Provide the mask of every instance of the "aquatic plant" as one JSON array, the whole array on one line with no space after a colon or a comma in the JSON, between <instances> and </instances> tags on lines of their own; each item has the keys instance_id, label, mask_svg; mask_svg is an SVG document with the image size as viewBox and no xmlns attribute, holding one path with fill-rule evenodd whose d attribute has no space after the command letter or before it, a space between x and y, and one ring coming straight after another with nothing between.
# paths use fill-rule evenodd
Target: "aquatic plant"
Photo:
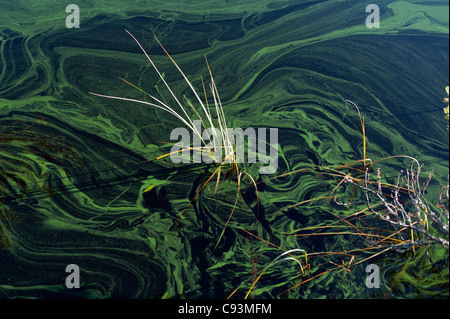
<instances>
[{"instance_id":1,"label":"aquatic plant","mask_svg":"<svg viewBox=\"0 0 450 319\"><path fill-rule=\"evenodd\" d=\"M212 97L212 104L209 103L206 87L202 76L202 88L205 101L201 98L199 93L172 57L166 50L155 35L155 39L181 75L189 88L198 104L197 109L191 100L184 95L182 99L177 96L142 45L131 32L125 30L137 44L154 69L175 102L176 108L168 105L160 99L122 78L121 80L143 93L150 101L134 99L88 92L94 96L143 104L157 108L169 113L183 123L201 142L201 146L189 145L181 145L177 151L164 154L148 161L163 159L176 153L182 153L187 150L201 153L201 157L205 154L210 157L213 163L209 169L207 177L191 200L191 205L208 183L215 180L214 192L217 192L222 176L237 182L237 190L234 204L228 219L215 245L216 248L229 224L240 198L243 199L241 189L243 178L247 177L255 190L256 194L257 208L259 204L259 198L257 184L251 174L242 170L236 158L236 144L234 140L228 133L228 127L220 96L205 54L205 59L210 79L209 87ZM199 120L204 130L212 134L212 143L207 143L204 139L200 130L194 122ZM190 115L187 110L193 111ZM182 217L187 213L186 209Z\"/></svg>"},{"instance_id":2,"label":"aquatic plant","mask_svg":"<svg viewBox=\"0 0 450 319\"><path fill-rule=\"evenodd\" d=\"M293 249L282 253L275 258L266 266L261 270L259 272L255 273L256 277L253 281L244 298L247 299L250 294L257 283L268 269L273 266L284 261L294 261L300 267L299 273L304 274L305 269L309 267L307 260L308 259L308 255L306 251L302 249ZM233 291L228 297L228 300L245 284L253 277L250 277L243 281L240 286ZM304 259L305 265L303 265L300 259ZM302 255L298 256L295 254L299 253Z\"/></svg>"},{"instance_id":3,"label":"aquatic plant","mask_svg":"<svg viewBox=\"0 0 450 319\"><path fill-rule=\"evenodd\" d=\"M416 252L420 249L436 244L448 249L449 194L447 186L442 186L442 191L433 204L425 198L427 189L433 177L433 169L426 178L422 178L423 165L416 159L407 155L393 156L375 160L366 157L366 149L365 122L356 103L346 100L357 109L361 124L363 139L363 159L337 166L315 166L314 172L317 177L326 177L333 189L328 196L312 198L284 208L271 215L313 203L320 203L322 208L329 207L328 213L337 220L328 224L292 229L281 234L287 237L292 237L302 240L312 237L322 237L337 241L343 237L348 237L347 242L353 242L350 249L307 252L307 257L309 262L302 270L308 267L308 273L297 277L290 288L280 293L279 297L319 280L333 273L337 278L339 272L343 272L341 280L357 266L386 254L390 251L403 254L409 251ZM411 167L398 173L396 180L385 176L379 167L374 169L375 165L395 159L411 160ZM383 297L388 297L398 283L398 279L405 270L412 257L409 257ZM303 169L297 171L289 172L284 175L304 173L309 170ZM235 295L241 284L230 296ZM258 276L251 287L255 286ZM354 206L351 212L345 212ZM344 211L337 211L340 206ZM273 243L268 244L280 248ZM331 297L337 292L333 290ZM274 180L280 176L273 176ZM252 235L262 241L265 240ZM267 270L263 268L260 273Z\"/></svg>"},{"instance_id":4,"label":"aquatic plant","mask_svg":"<svg viewBox=\"0 0 450 319\"><path fill-rule=\"evenodd\" d=\"M368 210L386 222L393 226L396 231L396 235L401 239L396 242L389 242L388 246L392 249L398 251L403 251L416 246L422 246L437 243L447 247L449 246L448 237L449 232L448 227L449 214L448 211L448 191L444 191L440 194L438 202L436 206L440 208L438 211L433 208L424 197L427 188L432 178L433 169L430 173L423 183L421 180L421 172L424 165L413 159L413 163L410 168L399 173L395 184L383 182L381 176L380 169L377 169L376 177L372 178L373 176L367 168L364 174L364 178L360 179L345 177L344 182L350 183L363 190ZM378 242L386 247L387 242ZM348 204L338 203L342 205Z\"/></svg>"},{"instance_id":5,"label":"aquatic plant","mask_svg":"<svg viewBox=\"0 0 450 319\"><path fill-rule=\"evenodd\" d=\"M234 144L227 133L227 124L219 94L206 57L205 58L211 81L209 87L212 95L214 106L215 116L211 111L206 92L205 84L202 77L203 91L205 98L205 103L200 97L200 95L178 65L155 36L156 40L182 76L193 94L200 107L200 111L197 111L192 102L185 96L181 99L177 97L161 73L139 41L127 29L126 31L138 45L175 101L179 111L163 102L156 97L148 93L141 88L133 84L122 78L120 79L143 93L146 96L150 98L153 102L146 101L115 96L104 95L96 93L90 92L89 93L100 97L133 102L148 105L165 111L171 114L178 119L187 127L191 130L193 134L199 138L203 145L199 148L183 145L183 149L177 151L177 153L187 149L200 152L209 155L215 163L226 164L230 164L234 169L239 170L236 160ZM204 140L202 133L194 123L196 119L201 121L203 128L210 126L210 131L214 137L211 145ZM190 109L194 112L194 116L190 115L181 101L185 102ZM171 152L157 158L158 160L173 154ZM217 169L218 177L222 168L220 164ZM222 141L223 144L217 146L217 141ZM217 154L221 154L221 158L217 158ZM222 135L219 138L218 134ZM222 151L218 152L219 148Z\"/></svg>"},{"instance_id":6,"label":"aquatic plant","mask_svg":"<svg viewBox=\"0 0 450 319\"><path fill-rule=\"evenodd\" d=\"M443 199L449 194L443 192L436 207L441 207L440 213L425 200L424 195L431 178L431 172L423 185L421 179L422 165L415 159L406 155L394 156L373 161L366 157L366 136L364 119L356 103L346 100L357 109L361 124L363 140L362 159L346 164L335 166L324 166L314 165L314 170L303 169L268 178L265 182L289 175L305 173L312 173L319 177L326 177L332 190L327 196L309 199L283 208L267 217L272 217L283 211L294 209L307 204L320 203L323 210L335 218L335 222L324 225L293 229L277 234L286 238L303 239L314 236L323 236L329 238L339 238L343 236L350 236L358 240L356 245L349 249L307 252L298 246L283 248L242 228L241 231L269 246L282 252L271 261L262 265L259 270L255 268L252 276L246 277L228 297L237 296L240 291L246 291L241 297L248 298L262 279L281 262L293 261L301 267L292 285L278 295L284 295L332 273L341 272L347 273L357 266L389 251L403 252L435 243L448 247L448 207ZM205 102L190 81L156 37L154 37L183 78L199 106L195 107L193 102L186 97L178 98L141 44L131 33L127 31L142 51L175 101L175 107L171 106L121 77L121 80L143 93L150 101L93 93L89 94L105 98L143 104L168 112L183 123L196 136L203 142L201 147L183 145L177 152L188 150L198 151L211 157L216 164L210 169L195 194L190 200L191 204L215 177L214 193L218 190L224 176L237 182L237 190L232 209L214 247L217 247L232 218L243 190L241 180L244 176L250 179L251 187L255 189L257 205L259 207L258 182L248 173L242 170L236 160L236 146L226 135L227 124L223 107L208 61L205 57L211 81L209 85L212 96L212 106L208 101L205 84L202 77L202 86ZM409 159L413 163L410 168L399 173L395 183L383 177L379 168L373 175L374 164L395 159ZM223 144L207 144L203 139L200 131L194 123L198 119L204 128L209 125L213 134L221 134L212 141L222 140ZM334 206L347 208L362 204L367 207L351 212L336 212ZM167 153L148 161L161 160L174 153ZM222 155L218 158L217 148L223 149ZM172 227L171 232L180 228ZM181 226L183 222L178 222L176 226ZM181 217L188 211L187 207ZM351 185L352 189L344 186ZM280 287L287 284L283 282Z\"/></svg>"},{"instance_id":7,"label":"aquatic plant","mask_svg":"<svg viewBox=\"0 0 450 319\"><path fill-rule=\"evenodd\" d=\"M446 89L447 97L445 97L443 101L446 103L447 103L447 105L444 109L445 119L448 120L449 120L449 114L450 116L449 109L449 97L450 93L449 90L449 86L447 86ZM449 130L449 126L447 124L447 130Z\"/></svg>"},{"instance_id":8,"label":"aquatic plant","mask_svg":"<svg viewBox=\"0 0 450 319\"><path fill-rule=\"evenodd\" d=\"M423 165L416 159L407 155L394 156L380 159L374 161L366 158L366 151L364 119L361 115L357 106L353 102L348 101L356 107L360 116L364 142L362 167L355 170L359 173L355 176L342 172L343 168L352 167L357 161L332 170L334 176L342 176L338 185L349 183L355 186L349 202L339 202L337 198L333 197L334 202L342 206L347 206L351 205L357 187L363 191L360 198L367 206L367 211L393 226L395 230L394 234L400 238L395 242L390 241L389 247L394 250L402 251L413 247L437 243L445 247L449 246L448 237L449 233L448 226L449 217L448 202L449 195L447 187L443 187L435 207L440 209L433 208L425 198L426 190L432 178L433 168L429 173L427 178L422 182L421 177ZM395 158L411 159L412 163L409 169L399 171L395 183L387 181L382 176L381 169L377 168L375 178L373 172L374 163L390 160ZM408 237L404 237L404 233L409 233ZM385 241L378 242L386 245ZM415 239L414 233L418 234Z\"/></svg>"}]
</instances>

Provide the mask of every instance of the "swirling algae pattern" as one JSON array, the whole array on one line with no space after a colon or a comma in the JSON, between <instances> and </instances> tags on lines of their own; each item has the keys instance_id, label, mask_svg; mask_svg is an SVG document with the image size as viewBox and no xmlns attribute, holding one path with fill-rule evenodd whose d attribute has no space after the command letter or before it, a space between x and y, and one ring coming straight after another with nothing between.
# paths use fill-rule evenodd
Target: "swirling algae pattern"
<instances>
[{"instance_id":1,"label":"swirling algae pattern","mask_svg":"<svg viewBox=\"0 0 450 319\"><path fill-rule=\"evenodd\" d=\"M336 220L331 212L344 216L351 213L322 201L287 209L297 203L329 194L334 185L313 172L317 166L346 164L362 158L362 139L358 113L344 99L357 103L365 117L368 157L375 159L400 154L415 156L436 174L429 193L436 193L448 173L448 137L440 100L449 77L448 32L448 1L376 1L381 9L381 29L367 29L365 3L352 1L146 1L77 1L81 11L81 28L67 30L65 6L51 1L0 1L0 191L2 246L0 253L0 297L5 298L225 298L244 283L235 296L243 298L255 275L283 251L302 248L310 254L310 277L322 273L330 262L341 263L346 256L313 257L314 253L364 247L362 240L347 235L298 238L284 235L297 228L325 226ZM139 92L118 80L117 76L165 97L168 93L125 30L130 30L149 52L178 96L189 92L180 75L152 38L155 34L196 86L201 89L200 77L208 78L203 55L207 54L230 127L275 127L279 129L280 155L278 177L254 175L255 167L246 167L263 187L259 191L261 209L256 216L254 189L246 188L230 223L226 224L236 198L237 181L223 180L216 191L214 182L207 185L190 206L190 201L207 177L205 169L175 167L167 161L147 161L167 152L170 130L181 125L169 115L144 105L102 99L87 94L91 92L143 99ZM403 272L399 272L409 258L390 253L375 260L381 270L381 290L366 289L363 262L350 272L329 272L286 294L280 294L298 281L298 265L287 261L270 267L253 289L253 298L378 298L387 292L395 298L448 296L448 251L434 246L426 253L420 250ZM81 289L70 290L64 286L66 265L75 263L81 268ZM387 176L404 167L404 162L392 161L382 167ZM217 241L225 225L224 236Z\"/></svg>"}]
</instances>

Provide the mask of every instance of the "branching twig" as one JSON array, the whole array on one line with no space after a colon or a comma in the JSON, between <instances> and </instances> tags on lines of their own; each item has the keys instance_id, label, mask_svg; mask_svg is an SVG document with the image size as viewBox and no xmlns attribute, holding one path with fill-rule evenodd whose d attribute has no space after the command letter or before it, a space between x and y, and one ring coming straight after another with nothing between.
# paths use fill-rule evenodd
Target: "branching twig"
<instances>
[{"instance_id":1,"label":"branching twig","mask_svg":"<svg viewBox=\"0 0 450 319\"><path fill-rule=\"evenodd\" d=\"M400 171L395 185L382 183L379 168L376 173L376 180L373 180L369 167L365 170L364 181L359 180L347 175L343 181L350 183L363 190L367 207L369 211L391 225L396 229L409 229L411 234L407 241L399 231L399 235L403 242L392 246L393 249L404 251L412 247L432 244L437 243L445 247L449 247L448 234L449 236L448 223L449 218L448 205L448 187L442 187L443 190L439 197L439 201L436 206L441 209L439 213L434 210L423 197L432 177L433 169L429 174L426 180L422 184L420 181L420 176L423 165L420 165L417 161L413 161L412 165L406 172ZM391 189L391 194L384 193L382 189ZM404 201L404 197L408 196L408 200ZM345 203L337 203L341 205L348 205ZM380 205L385 209L379 210ZM416 169L413 164L417 164ZM415 232L416 238L413 237Z\"/></svg>"}]
</instances>

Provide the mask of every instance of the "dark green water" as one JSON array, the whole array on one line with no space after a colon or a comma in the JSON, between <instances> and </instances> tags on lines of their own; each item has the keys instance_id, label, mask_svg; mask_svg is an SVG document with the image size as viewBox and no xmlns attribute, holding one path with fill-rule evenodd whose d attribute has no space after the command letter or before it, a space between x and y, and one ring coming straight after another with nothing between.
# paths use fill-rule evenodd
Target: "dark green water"
<instances>
[{"instance_id":1,"label":"dark green water","mask_svg":"<svg viewBox=\"0 0 450 319\"><path fill-rule=\"evenodd\" d=\"M449 79L448 1L378 1L381 11L381 29L367 29L365 3L352 1L129 1L79 1L81 24L79 29L67 29L65 6L49 1L0 1L0 196L1 218L2 245L0 251L0 298L49 298L62 297L101 298L226 298L242 284L233 297L244 298L257 274L285 250L302 249L309 254L310 274L295 278L300 266L291 260L270 267L256 284L250 298L415 298L448 297L448 250L434 245L402 254L391 251L356 265L378 250L350 253L369 245L357 235L334 234L298 237L289 236L295 229L329 225L363 208L344 209L325 200L288 208L297 203L329 194L336 184L316 173L316 166L340 165L363 159L363 146L358 112L344 99L356 102L365 118L368 158L375 159L401 154L417 157L427 173L434 167L434 178L429 187L429 197L436 196L448 176L449 144L442 102ZM99 98L87 92L143 99L142 94L117 78L121 77L149 91L165 93L155 72L125 29L131 31L142 43L178 96L188 92L185 82L153 38L155 34L199 90L202 76L207 79L206 54L220 93L229 126L279 128L280 157L278 175L306 168L303 172L279 177L259 176L254 165L245 168L260 183L260 215L256 216L254 189L246 189L219 244L215 246L231 212L236 195L237 180L223 181L215 193L215 179L203 189L191 208L188 203L208 176L204 167L175 167L168 161L147 161L168 152L169 131L183 125L168 114L141 104ZM81 271L81 289L66 289L66 265L77 264ZM380 289L367 289L365 267L370 263L380 266ZM394 159L382 164L383 173L391 177L411 163ZM357 264L348 270L327 271L339 264L348 264L353 255ZM287 289L310 277L309 282L284 294ZM342 252L346 254L320 255L319 252Z\"/></svg>"}]
</instances>

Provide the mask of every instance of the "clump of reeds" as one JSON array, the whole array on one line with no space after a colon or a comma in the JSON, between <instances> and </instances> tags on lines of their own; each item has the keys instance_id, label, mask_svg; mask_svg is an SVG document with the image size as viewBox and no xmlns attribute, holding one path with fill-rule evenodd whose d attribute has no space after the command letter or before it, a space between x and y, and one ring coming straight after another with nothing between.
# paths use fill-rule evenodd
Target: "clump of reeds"
<instances>
[{"instance_id":1,"label":"clump of reeds","mask_svg":"<svg viewBox=\"0 0 450 319\"><path fill-rule=\"evenodd\" d=\"M177 97L149 55L137 39L127 29L126 31L138 45L150 63L169 92L175 102L176 106L170 106L159 99L133 84L122 78L120 79L140 91L146 96L150 98L151 102L147 101L107 95L89 92L90 94L106 98L126 101L143 104L157 108L169 113L181 121L203 143L200 148L185 146L187 149L201 152L210 156L215 163L231 164L237 169L238 167L235 156L235 149L234 144L227 133L227 124L220 96L206 57L205 58L210 77L210 81L209 88L212 95L213 105L210 105L206 95L206 88L202 77L203 91L205 98L204 102L200 95L178 65L166 50L156 37L155 38L158 43L175 66L183 78L193 94L198 105L197 107L186 97L181 98ZM213 135L213 139L212 143L205 142L201 132L194 123L195 119L201 121L202 127L209 130ZM160 159L173 154L169 153L157 158ZM222 145L217 145L218 141L222 141ZM189 109L194 115L190 115L188 111ZM218 170L219 173L222 166L220 164ZM217 153L222 156L217 158ZM213 108L213 113L210 108ZM219 148L221 151L217 152ZM188 110L185 104L187 104Z\"/></svg>"},{"instance_id":2,"label":"clump of reeds","mask_svg":"<svg viewBox=\"0 0 450 319\"><path fill-rule=\"evenodd\" d=\"M143 104L160 109L171 114L187 127L201 142L201 146L185 145L174 153L178 153L187 150L201 153L211 157L212 161L216 165L208 171L209 176L205 176L205 181L200 187L195 196L191 199L191 204L208 183L212 181L216 183L215 191L217 191L222 175L237 180L237 189L235 203L224 228L216 244L216 248L225 231L231 219L240 198L242 198L241 190L241 186L243 178L247 177L255 188L257 200L257 205L259 205L259 198L256 183L253 177L248 173L241 170L236 158L236 148L234 140L228 133L228 126L219 93L206 57L205 58L210 78L209 89L212 99L212 103L209 103L205 84L202 77L202 89L205 101L203 101L200 94L194 87L191 82L165 48L156 37L154 38L177 69L195 98L196 106L191 100L184 96L183 98L177 97L173 90L157 67L152 59L140 43L132 33L126 30L139 47L158 75L164 85L175 102L175 106L171 106L137 86L124 79L119 77L123 81L143 93L150 101L141 100L95 93L89 92L91 94L100 97ZM207 143L204 139L201 132L195 124L194 121L200 121L203 128L212 133L213 138L211 143ZM173 154L172 152L160 156L153 160L160 160Z\"/></svg>"}]
</instances>

